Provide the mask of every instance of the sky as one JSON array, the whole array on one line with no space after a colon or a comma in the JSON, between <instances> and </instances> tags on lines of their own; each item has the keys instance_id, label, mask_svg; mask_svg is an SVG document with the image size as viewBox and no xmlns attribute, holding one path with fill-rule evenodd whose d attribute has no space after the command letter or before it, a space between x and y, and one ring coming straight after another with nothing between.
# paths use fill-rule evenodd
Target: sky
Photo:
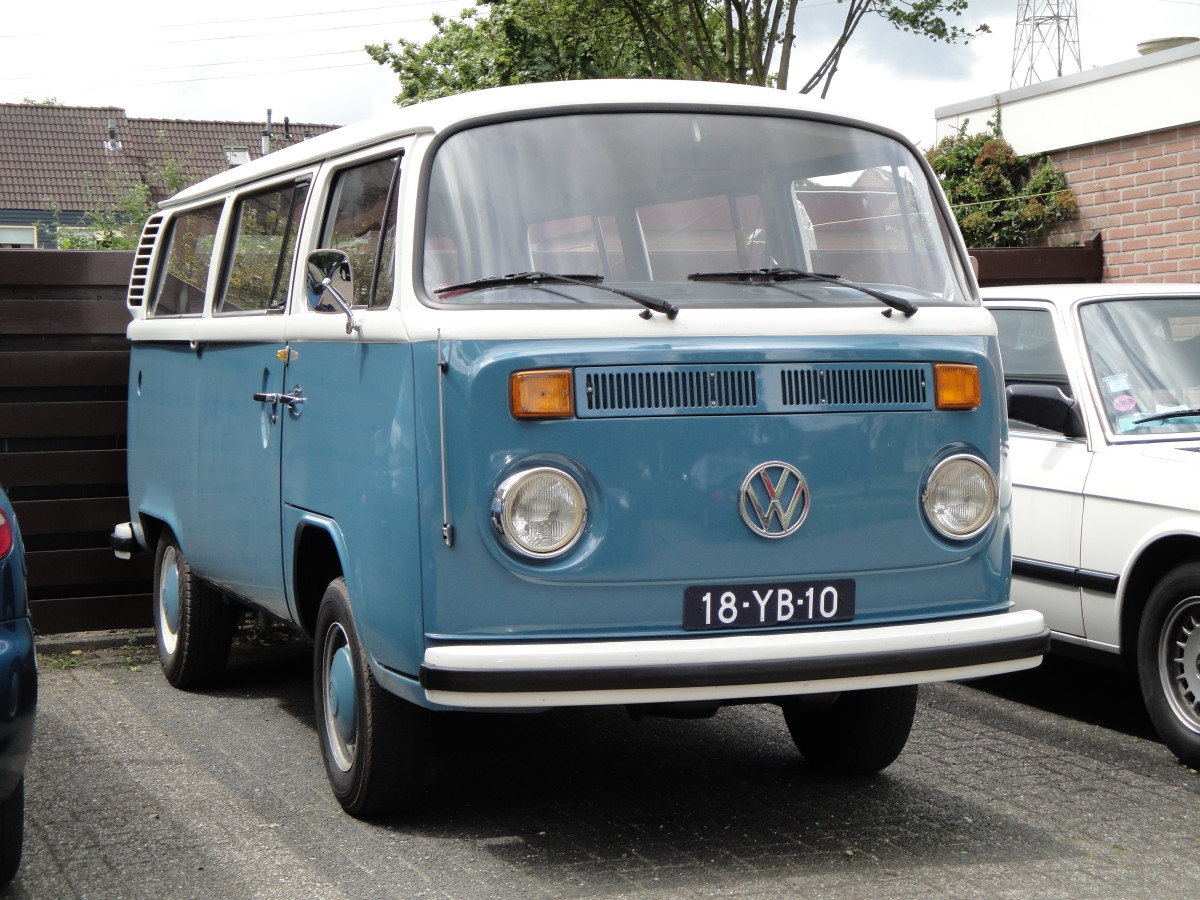
<instances>
[{"instance_id":1,"label":"sky","mask_svg":"<svg viewBox=\"0 0 1200 900\"><path fill-rule=\"evenodd\" d=\"M121 107L132 117L260 122L271 109L274 121L346 124L389 109L400 87L396 74L369 59L362 47L403 38L421 43L433 34L431 15L457 16L472 0L342 0L340 7L315 0L211 0L198 4L113 0L108 3L44 0L21 5L20 15L5 16L0 35L0 102L54 99L66 105ZM898 130L925 149L935 142L935 108L1008 90L1012 73L1017 0L972 0L957 23L970 29L986 22L991 32L953 46L902 32L869 15L851 41L827 97L831 104ZM1200 35L1200 0L1076 0L1082 70L1136 58L1138 42L1159 38ZM801 0L797 20L798 41L792 65L792 83L799 86L815 68L839 29L846 7L833 0ZM1070 59L1064 75L1076 71Z\"/></svg>"}]
</instances>

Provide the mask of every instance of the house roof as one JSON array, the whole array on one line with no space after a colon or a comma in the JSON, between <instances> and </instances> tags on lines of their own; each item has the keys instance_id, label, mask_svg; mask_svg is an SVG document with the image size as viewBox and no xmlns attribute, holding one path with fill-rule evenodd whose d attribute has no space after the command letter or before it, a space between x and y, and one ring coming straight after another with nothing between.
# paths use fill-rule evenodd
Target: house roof
<instances>
[{"instance_id":1,"label":"house roof","mask_svg":"<svg viewBox=\"0 0 1200 900\"><path fill-rule=\"evenodd\" d=\"M155 202L165 199L169 191L154 175L168 158L177 161L191 181L229 169L225 147L245 148L251 160L261 156L261 137L266 123L129 118L121 108L63 106L35 104L0 104L0 209L44 209L49 198L63 210L89 210L113 198L108 188L110 172L121 181L132 180L150 184ZM274 122L272 151L336 129L336 125Z\"/></svg>"}]
</instances>

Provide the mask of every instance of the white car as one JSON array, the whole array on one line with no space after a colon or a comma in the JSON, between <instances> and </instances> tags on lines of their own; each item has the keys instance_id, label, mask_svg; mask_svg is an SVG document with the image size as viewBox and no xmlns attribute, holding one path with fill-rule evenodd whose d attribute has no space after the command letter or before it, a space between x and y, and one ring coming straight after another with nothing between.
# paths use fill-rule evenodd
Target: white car
<instances>
[{"instance_id":1,"label":"white car","mask_svg":"<svg viewBox=\"0 0 1200 900\"><path fill-rule=\"evenodd\" d=\"M1147 709L1162 740L1187 765L1200 769L1200 285L1077 284L988 288L981 293L997 320L1008 404L1013 505L1013 599L1018 607L1041 610L1059 651L1093 649L1136 668Z\"/></svg>"}]
</instances>

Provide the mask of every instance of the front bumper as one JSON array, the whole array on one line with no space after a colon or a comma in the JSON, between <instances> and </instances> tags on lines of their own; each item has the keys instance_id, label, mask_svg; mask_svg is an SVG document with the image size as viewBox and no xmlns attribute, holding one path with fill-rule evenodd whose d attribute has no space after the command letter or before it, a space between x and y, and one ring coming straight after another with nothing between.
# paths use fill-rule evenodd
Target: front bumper
<instances>
[{"instance_id":1,"label":"front bumper","mask_svg":"<svg viewBox=\"0 0 1200 900\"><path fill-rule=\"evenodd\" d=\"M430 703L463 708L570 706L764 698L975 678L1035 667L1049 648L1050 635L1039 612L1026 610L970 618L902 625L803 632L742 634L695 638L536 644L457 644L428 647L420 673L420 682Z\"/></svg>"}]
</instances>

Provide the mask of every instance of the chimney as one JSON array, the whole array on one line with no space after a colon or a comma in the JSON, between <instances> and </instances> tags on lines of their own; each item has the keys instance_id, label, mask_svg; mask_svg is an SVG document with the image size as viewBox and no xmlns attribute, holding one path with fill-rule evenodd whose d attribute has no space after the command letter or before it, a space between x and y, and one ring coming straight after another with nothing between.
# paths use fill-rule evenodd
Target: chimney
<instances>
[{"instance_id":1,"label":"chimney","mask_svg":"<svg viewBox=\"0 0 1200 900\"><path fill-rule=\"evenodd\" d=\"M272 109L267 109L266 126L261 137L261 155L265 156L271 152L270 146L270 142L272 138Z\"/></svg>"},{"instance_id":2,"label":"chimney","mask_svg":"<svg viewBox=\"0 0 1200 900\"><path fill-rule=\"evenodd\" d=\"M118 139L117 132L115 125L115 120L110 118L107 123L108 131L108 138L103 141L103 145L106 150L112 152L120 151L122 147L120 140Z\"/></svg>"}]
</instances>

